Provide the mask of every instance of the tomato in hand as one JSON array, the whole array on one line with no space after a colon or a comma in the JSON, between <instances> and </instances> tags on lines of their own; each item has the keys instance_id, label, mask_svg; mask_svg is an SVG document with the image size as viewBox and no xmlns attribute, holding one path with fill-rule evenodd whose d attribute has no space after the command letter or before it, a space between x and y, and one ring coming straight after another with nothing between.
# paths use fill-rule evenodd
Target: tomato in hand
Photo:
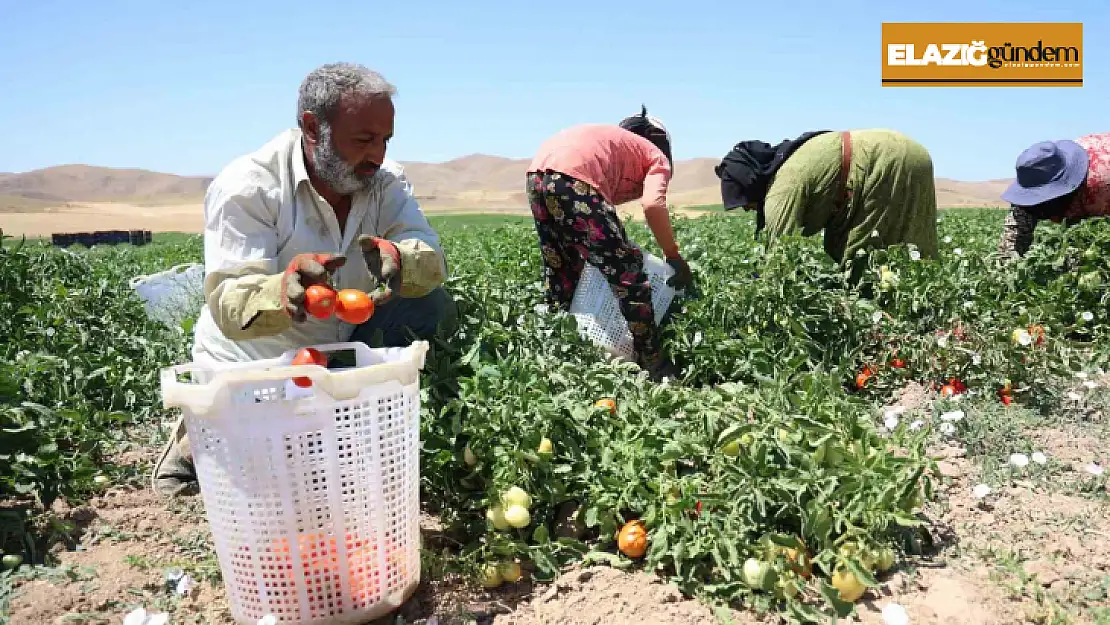
<instances>
[{"instance_id":1,"label":"tomato in hand","mask_svg":"<svg viewBox=\"0 0 1110 625\"><path fill-rule=\"evenodd\" d=\"M345 322L357 325L366 322L374 313L374 303L366 293L355 289L344 289L338 292L335 307L335 315L340 319Z\"/></svg>"},{"instance_id":2,"label":"tomato in hand","mask_svg":"<svg viewBox=\"0 0 1110 625\"><path fill-rule=\"evenodd\" d=\"M325 285L321 284L316 284L308 287L305 292L305 308L308 313L313 316L320 319L325 319L331 316L335 308L336 302L336 291Z\"/></svg>"}]
</instances>

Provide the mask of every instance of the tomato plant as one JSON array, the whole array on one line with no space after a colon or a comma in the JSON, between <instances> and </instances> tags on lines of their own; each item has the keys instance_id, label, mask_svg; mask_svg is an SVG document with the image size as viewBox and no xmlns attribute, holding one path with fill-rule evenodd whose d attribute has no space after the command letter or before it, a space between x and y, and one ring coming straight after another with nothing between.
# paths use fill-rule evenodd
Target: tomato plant
<instances>
[{"instance_id":1,"label":"tomato plant","mask_svg":"<svg viewBox=\"0 0 1110 625\"><path fill-rule=\"evenodd\" d=\"M568 561L598 561L655 571L693 596L784 612L797 621L826 621L829 613L844 614L900 553L913 551L923 528L919 510L933 497L933 464L925 450L934 428L881 427L883 410L910 381L959 397L964 404L1008 402L1047 411L1059 406L1062 383L1076 371L1110 364L1106 258L1110 258L1110 233L1098 223L1038 227L1037 244L1021 261L1002 263L992 256L1004 214L999 211L941 211L941 260L925 262L903 246L875 252L844 268L831 262L818 239L786 238L770 250L755 238L751 216L724 214L674 221L678 239L699 280L699 288L677 301L661 334L682 375L674 384L652 384L633 365L611 360L578 334L574 317L548 309L540 279L541 265L531 222L507 220L495 226L444 225L440 234L446 249L467 249L469 262L454 266L445 286L457 304L459 327L449 340L437 340L421 374L421 492L425 509L439 518L452 538L451 561L492 587L527 576L549 581ZM160 408L157 376L160 367L188 361L193 316L177 328L151 321L126 283L130 277L201 259L200 238L194 237L129 249L62 251L34 244L0 246L0 329L6 338L0 353L0 496L79 500L104 486L94 479L116 470L106 460L140 431L173 418ZM360 295L349 298L354 321L373 314ZM627 227L636 242L652 240L643 223ZM349 305L339 292L335 311Z\"/></svg>"}]
</instances>

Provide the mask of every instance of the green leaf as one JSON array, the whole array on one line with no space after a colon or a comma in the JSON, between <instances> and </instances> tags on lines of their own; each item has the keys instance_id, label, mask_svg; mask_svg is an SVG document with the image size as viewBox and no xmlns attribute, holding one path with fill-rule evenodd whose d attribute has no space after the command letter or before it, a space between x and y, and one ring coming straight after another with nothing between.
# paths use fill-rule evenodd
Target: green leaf
<instances>
[{"instance_id":1,"label":"green leaf","mask_svg":"<svg viewBox=\"0 0 1110 625\"><path fill-rule=\"evenodd\" d=\"M598 508L594 506L590 506L586 511L584 522L586 526L590 528L597 527L599 524L599 513Z\"/></svg>"},{"instance_id":2,"label":"green leaf","mask_svg":"<svg viewBox=\"0 0 1110 625\"><path fill-rule=\"evenodd\" d=\"M611 553L602 551L591 551L586 554L583 559L584 564L588 565L595 564L607 564L613 568L624 569L631 567L632 563L631 561Z\"/></svg>"},{"instance_id":3,"label":"green leaf","mask_svg":"<svg viewBox=\"0 0 1110 625\"><path fill-rule=\"evenodd\" d=\"M819 581L819 591L821 596L833 609L838 617L844 618L850 615L854 610L854 604L852 603L843 601L839 596L839 592L825 580Z\"/></svg>"},{"instance_id":4,"label":"green leaf","mask_svg":"<svg viewBox=\"0 0 1110 625\"><path fill-rule=\"evenodd\" d=\"M856 577L863 584L871 588L878 587L879 583L875 577L865 568L861 565L857 558L851 557L845 559L846 566Z\"/></svg>"}]
</instances>

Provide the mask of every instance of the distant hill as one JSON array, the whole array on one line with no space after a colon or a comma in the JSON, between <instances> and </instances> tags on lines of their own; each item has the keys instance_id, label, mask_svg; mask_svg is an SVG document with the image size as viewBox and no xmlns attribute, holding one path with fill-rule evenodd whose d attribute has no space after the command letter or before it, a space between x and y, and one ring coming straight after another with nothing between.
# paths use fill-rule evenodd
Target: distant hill
<instances>
[{"instance_id":1,"label":"distant hill","mask_svg":"<svg viewBox=\"0 0 1110 625\"><path fill-rule=\"evenodd\" d=\"M193 197L202 196L212 177L188 177L136 169L121 169L83 165L63 165L21 173L0 174L0 196L11 196L48 202L137 200L178 196Z\"/></svg>"},{"instance_id":2,"label":"distant hill","mask_svg":"<svg viewBox=\"0 0 1110 625\"><path fill-rule=\"evenodd\" d=\"M110 168L85 165L65 165L21 173L0 173L0 212L35 212L71 202L119 202L179 204L193 202L199 204L212 177L189 177L143 170ZM523 186L528 160L473 154L441 163L403 162L407 173L422 204L432 210L438 208L523 208L526 204ZM713 170L718 159L698 158L678 162L671 188L671 202L679 206L719 204L719 182ZM974 182L937 178L938 203L943 207L974 206L1003 206L998 196L1010 180L993 180Z\"/></svg>"}]
</instances>

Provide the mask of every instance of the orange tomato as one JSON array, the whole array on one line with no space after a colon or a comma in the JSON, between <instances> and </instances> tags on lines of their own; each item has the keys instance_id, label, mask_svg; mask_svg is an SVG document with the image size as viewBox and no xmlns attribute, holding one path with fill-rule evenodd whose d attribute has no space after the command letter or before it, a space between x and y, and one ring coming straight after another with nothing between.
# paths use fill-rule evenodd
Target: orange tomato
<instances>
[{"instance_id":1,"label":"orange tomato","mask_svg":"<svg viewBox=\"0 0 1110 625\"><path fill-rule=\"evenodd\" d=\"M293 365L306 365L313 364L326 367L328 363L327 357L322 353L314 348L303 348L295 356L292 362ZM300 387L308 387L312 385L311 379L307 377L297 377L293 379L294 384Z\"/></svg>"},{"instance_id":2,"label":"orange tomato","mask_svg":"<svg viewBox=\"0 0 1110 625\"><path fill-rule=\"evenodd\" d=\"M618 547L621 552L627 556L634 558L642 557L646 553L647 547L647 533L641 521L637 520L633 520L626 523L621 529L618 534Z\"/></svg>"},{"instance_id":3,"label":"orange tomato","mask_svg":"<svg viewBox=\"0 0 1110 625\"><path fill-rule=\"evenodd\" d=\"M358 325L365 322L374 314L374 303L366 293L355 289L344 289L338 292L335 308L335 315L344 322Z\"/></svg>"},{"instance_id":4,"label":"orange tomato","mask_svg":"<svg viewBox=\"0 0 1110 625\"><path fill-rule=\"evenodd\" d=\"M317 318L325 319L331 316L335 307L336 301L336 291L326 285L320 284L316 284L308 287L305 292L305 308L308 313Z\"/></svg>"},{"instance_id":5,"label":"orange tomato","mask_svg":"<svg viewBox=\"0 0 1110 625\"><path fill-rule=\"evenodd\" d=\"M594 405L596 407L608 409L611 413L615 415L617 411L617 406L615 400L608 398L604 398L596 401Z\"/></svg>"},{"instance_id":6,"label":"orange tomato","mask_svg":"<svg viewBox=\"0 0 1110 625\"><path fill-rule=\"evenodd\" d=\"M951 397L957 394L957 391L954 385L946 384L941 387L940 392L941 397Z\"/></svg>"},{"instance_id":7,"label":"orange tomato","mask_svg":"<svg viewBox=\"0 0 1110 625\"><path fill-rule=\"evenodd\" d=\"M873 375L873 372L870 366L865 366L863 370L856 376L856 385L857 389L862 389Z\"/></svg>"}]
</instances>

